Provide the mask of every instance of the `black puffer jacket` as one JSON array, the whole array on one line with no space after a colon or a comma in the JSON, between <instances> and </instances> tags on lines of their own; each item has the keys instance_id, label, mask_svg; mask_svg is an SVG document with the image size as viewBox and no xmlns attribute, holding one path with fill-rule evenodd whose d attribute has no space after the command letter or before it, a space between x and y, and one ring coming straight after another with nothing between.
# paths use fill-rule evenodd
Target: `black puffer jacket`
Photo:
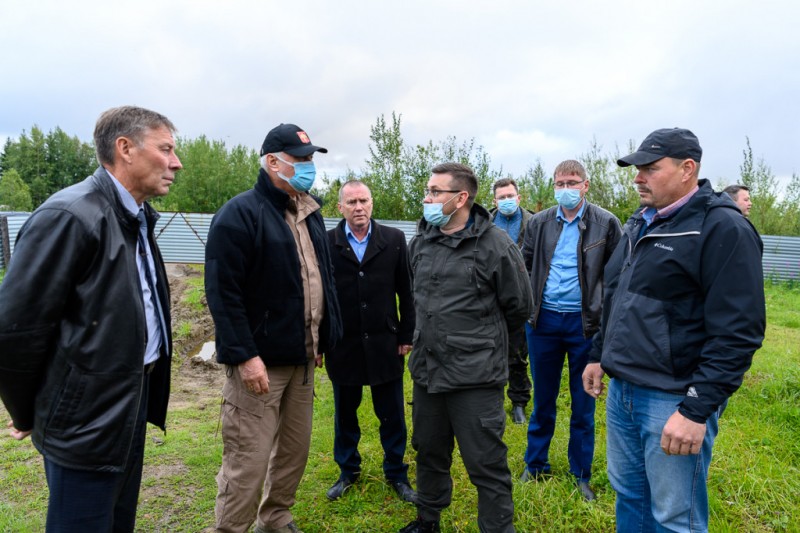
<instances>
[{"instance_id":1,"label":"black puffer jacket","mask_svg":"<svg viewBox=\"0 0 800 533\"><path fill-rule=\"evenodd\" d=\"M284 218L290 196L274 186L262 168L255 187L233 198L218 211L212 221L206 246L205 288L208 304L214 320L216 332L217 361L224 364L237 365L259 354L266 366L305 365L308 360L305 343L304 294L296 243L292 233ZM332 270L328 241L322 217L317 210L306 221L322 278L326 311L319 329L320 339L318 351L324 352L341 337L342 327Z\"/></svg>"},{"instance_id":2,"label":"black puffer jacket","mask_svg":"<svg viewBox=\"0 0 800 533\"><path fill-rule=\"evenodd\" d=\"M602 326L594 338L589 362L600 362L605 373L632 383L686 396L678 409L687 418L702 424L741 385L743 376L750 366L754 352L761 346L766 323L760 239L755 230L730 199L717 197L707 180L700 180L700 189L674 216L654 224L649 233L637 239L644 223L640 210L624 226L622 239L606 267Z\"/></svg>"},{"instance_id":3,"label":"black puffer jacket","mask_svg":"<svg viewBox=\"0 0 800 533\"><path fill-rule=\"evenodd\" d=\"M138 220L125 209L107 172L100 167L93 176L52 196L30 216L19 233L16 248L0 291L0 394L18 430L33 430L32 439L38 450L51 461L70 468L122 472L130 446L142 390L146 327L136 256ZM164 429L169 391L171 353L162 352L151 378L148 401L148 421ZM160 301L164 303L166 324L170 324L168 283L161 256L151 232L158 214L145 203L150 231L150 246L154 254Z\"/></svg>"}]
</instances>

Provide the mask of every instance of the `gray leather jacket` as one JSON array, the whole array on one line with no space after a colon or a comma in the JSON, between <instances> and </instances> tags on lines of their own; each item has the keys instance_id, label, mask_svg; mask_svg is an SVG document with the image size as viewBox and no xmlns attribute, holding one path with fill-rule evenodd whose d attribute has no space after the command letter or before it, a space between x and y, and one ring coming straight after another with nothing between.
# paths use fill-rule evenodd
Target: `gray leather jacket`
<instances>
[{"instance_id":1,"label":"gray leather jacket","mask_svg":"<svg viewBox=\"0 0 800 533\"><path fill-rule=\"evenodd\" d=\"M584 337L589 338L599 329L603 294L603 273L605 265L619 242L622 233L620 221L611 213L585 200L586 206L578 225L580 231L578 257L579 281L581 292L581 309ZM557 218L557 205L534 215L528 223L522 250L524 261L529 273L533 296L534 309L529 321L535 327L541 306L545 284L549 274L551 262L564 224Z\"/></svg>"}]
</instances>

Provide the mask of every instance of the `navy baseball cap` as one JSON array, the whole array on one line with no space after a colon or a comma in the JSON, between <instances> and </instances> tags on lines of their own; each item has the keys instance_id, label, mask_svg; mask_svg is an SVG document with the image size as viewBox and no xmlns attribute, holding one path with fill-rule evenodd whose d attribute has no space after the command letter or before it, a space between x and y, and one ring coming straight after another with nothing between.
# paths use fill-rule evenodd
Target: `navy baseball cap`
<instances>
[{"instance_id":1,"label":"navy baseball cap","mask_svg":"<svg viewBox=\"0 0 800 533\"><path fill-rule=\"evenodd\" d=\"M702 149L696 136L689 129L675 128L657 129L647 136L636 152L619 159L617 163L620 167L648 165L665 157L680 159L691 159L699 163L702 155Z\"/></svg>"},{"instance_id":2,"label":"navy baseball cap","mask_svg":"<svg viewBox=\"0 0 800 533\"><path fill-rule=\"evenodd\" d=\"M327 153L327 149L312 144L309 137L304 130L293 124L283 124L283 123L269 131L261 147L260 156L267 154L283 152L296 157L305 157L317 151Z\"/></svg>"}]
</instances>

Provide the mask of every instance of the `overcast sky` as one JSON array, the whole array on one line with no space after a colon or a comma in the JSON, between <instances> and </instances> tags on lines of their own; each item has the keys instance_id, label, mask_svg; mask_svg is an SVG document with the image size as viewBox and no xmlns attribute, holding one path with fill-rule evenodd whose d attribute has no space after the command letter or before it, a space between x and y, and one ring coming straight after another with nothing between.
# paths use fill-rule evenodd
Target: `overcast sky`
<instances>
[{"instance_id":1,"label":"overcast sky","mask_svg":"<svg viewBox=\"0 0 800 533\"><path fill-rule=\"evenodd\" d=\"M182 136L213 138L258 149L268 129L282 122L295 122L308 132L313 142L330 150L316 158L319 169L331 175L362 168L368 153L370 127L380 115L402 114L404 140L412 145L453 136L460 141L475 139L491 157L493 167L518 175L540 159L549 173L559 161L586 153L594 137L606 152L642 139L655 128L679 126L695 131L704 150L702 176L731 183L737 177L747 136L757 157L763 157L782 182L800 170L800 5L795 1L553 1L350 1L140 1L134 2L2 0L0 10L0 142L36 125L46 131L58 127L89 142L97 116L108 107L134 103L170 116Z\"/></svg>"}]
</instances>

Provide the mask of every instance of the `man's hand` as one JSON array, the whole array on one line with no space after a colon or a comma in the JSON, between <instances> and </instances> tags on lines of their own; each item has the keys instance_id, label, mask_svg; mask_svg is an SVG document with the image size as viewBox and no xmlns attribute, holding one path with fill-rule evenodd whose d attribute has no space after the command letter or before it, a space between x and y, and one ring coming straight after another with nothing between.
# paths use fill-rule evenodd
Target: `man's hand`
<instances>
[{"instance_id":1,"label":"man's hand","mask_svg":"<svg viewBox=\"0 0 800 533\"><path fill-rule=\"evenodd\" d=\"M256 356L240 364L238 368L240 376L245 387L250 391L256 394L265 394L269 392L269 380L266 367L260 357Z\"/></svg>"},{"instance_id":2,"label":"man's hand","mask_svg":"<svg viewBox=\"0 0 800 533\"><path fill-rule=\"evenodd\" d=\"M661 446L666 455L695 455L699 453L703 442L706 430L706 424L692 421L676 411L668 420L662 431Z\"/></svg>"},{"instance_id":3,"label":"man's hand","mask_svg":"<svg viewBox=\"0 0 800 533\"><path fill-rule=\"evenodd\" d=\"M316 368L320 368L323 366L323 362L324 354L320 353L315 356L315 366Z\"/></svg>"},{"instance_id":4,"label":"man's hand","mask_svg":"<svg viewBox=\"0 0 800 533\"><path fill-rule=\"evenodd\" d=\"M21 431L16 429L13 424L13 421L9 421L6 428L9 428L9 433L11 437L17 440L22 440L29 436L33 431Z\"/></svg>"},{"instance_id":5,"label":"man's hand","mask_svg":"<svg viewBox=\"0 0 800 533\"><path fill-rule=\"evenodd\" d=\"M601 367L600 363L589 363L586 366L582 376L584 390L589 395L596 399L603 393L604 387L603 378L604 372Z\"/></svg>"},{"instance_id":6,"label":"man's hand","mask_svg":"<svg viewBox=\"0 0 800 533\"><path fill-rule=\"evenodd\" d=\"M412 350L413 346L409 344L400 344L402 345L398 345L398 355L401 356L405 356Z\"/></svg>"}]
</instances>

